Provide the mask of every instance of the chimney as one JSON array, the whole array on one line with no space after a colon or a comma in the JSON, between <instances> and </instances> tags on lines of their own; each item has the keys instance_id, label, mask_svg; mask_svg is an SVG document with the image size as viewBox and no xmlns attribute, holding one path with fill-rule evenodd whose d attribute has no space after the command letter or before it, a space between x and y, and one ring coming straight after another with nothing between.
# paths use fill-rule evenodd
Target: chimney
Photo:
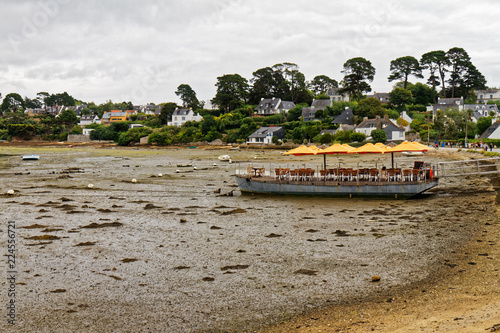
<instances>
[{"instance_id":1,"label":"chimney","mask_svg":"<svg viewBox=\"0 0 500 333\"><path fill-rule=\"evenodd\" d=\"M368 119L368 117L364 117L363 120L363 121L367 121Z\"/></svg>"},{"instance_id":2,"label":"chimney","mask_svg":"<svg viewBox=\"0 0 500 333\"><path fill-rule=\"evenodd\" d=\"M384 120L389 120L389 117L386 113L384 116Z\"/></svg>"}]
</instances>

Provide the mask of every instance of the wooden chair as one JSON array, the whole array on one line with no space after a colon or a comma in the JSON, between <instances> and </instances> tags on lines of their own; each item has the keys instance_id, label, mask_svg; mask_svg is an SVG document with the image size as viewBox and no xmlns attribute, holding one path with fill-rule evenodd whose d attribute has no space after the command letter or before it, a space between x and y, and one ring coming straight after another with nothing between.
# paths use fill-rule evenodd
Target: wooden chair
<instances>
[{"instance_id":1,"label":"wooden chair","mask_svg":"<svg viewBox=\"0 0 500 333\"><path fill-rule=\"evenodd\" d=\"M378 181L379 179L379 170L377 169L369 169L369 181Z\"/></svg>"},{"instance_id":2,"label":"wooden chair","mask_svg":"<svg viewBox=\"0 0 500 333\"><path fill-rule=\"evenodd\" d=\"M402 180L405 181L411 181L412 179L412 171L409 169L403 169L402 172Z\"/></svg>"},{"instance_id":3,"label":"wooden chair","mask_svg":"<svg viewBox=\"0 0 500 333\"><path fill-rule=\"evenodd\" d=\"M416 181L420 180L421 170L417 169L412 169L411 172L412 176L412 180L415 181Z\"/></svg>"},{"instance_id":4,"label":"wooden chair","mask_svg":"<svg viewBox=\"0 0 500 333\"><path fill-rule=\"evenodd\" d=\"M359 170L354 169L350 171L350 179L351 181L356 180L356 181L359 180Z\"/></svg>"}]
</instances>

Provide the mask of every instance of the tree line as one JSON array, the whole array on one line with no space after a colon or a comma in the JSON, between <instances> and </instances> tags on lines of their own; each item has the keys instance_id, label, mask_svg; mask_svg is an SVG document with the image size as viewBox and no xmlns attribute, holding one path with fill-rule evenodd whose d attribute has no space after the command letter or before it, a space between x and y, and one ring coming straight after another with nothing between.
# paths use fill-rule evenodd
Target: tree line
<instances>
[{"instance_id":1,"label":"tree line","mask_svg":"<svg viewBox=\"0 0 500 333\"><path fill-rule=\"evenodd\" d=\"M396 120L402 110L406 110L415 118L414 131L424 134L429 130L432 137L458 137L465 134L460 130L453 132L451 125L443 126L439 124L419 126L429 122L429 115L418 114L426 110L426 106L435 102L438 96L447 97L463 96L467 99L474 100L473 89L486 89L486 79L476 68L465 50L456 47L446 51L439 50L424 53L419 60L412 56L404 56L391 61L388 82L397 81L389 96L389 103L382 103L374 98L366 98L366 93L371 91L370 83L374 79L376 71L370 61L359 56L345 61L341 72L345 75L340 82L326 75L318 75L308 82L297 64L285 62L255 70L250 81L238 74L226 74L216 78L216 96L210 101L218 107L214 110L206 110L189 84L180 84L175 92L182 102L182 107L191 108L203 116L205 121L198 123L188 123L180 128L165 127L178 104L172 102L159 104L160 114L156 116L140 114L131 116L131 121L144 124L148 129L135 129L128 135L121 135L129 131L126 126L115 125L111 126L94 125L93 139L112 140L126 144L135 141L137 135L149 134L152 141L161 144L184 143L196 141L210 141L221 137L228 142L242 142L259 126L277 125L284 126L288 138L300 143L304 140L314 140L322 129L336 129L330 122L346 107L350 107L359 123L364 117L387 116ZM21 113L25 108L49 108L58 105L72 106L83 105L82 114L95 114L100 117L110 110L132 110L135 106L130 102L114 103L110 101L99 105L78 100L66 92L54 94L40 92L33 100L15 93L7 94L0 106L0 139L18 136L27 138L36 135L49 139L62 139L69 134L79 134L82 130L76 125L77 119L72 110L66 110L64 114L57 117L47 114L37 116L33 119ZM301 122L302 108L311 105L312 100L327 98L326 93L329 88L337 89L337 93L349 95L351 102L336 102L330 107L316 112L317 122ZM258 118L251 118L255 107L261 99L273 97L294 102L297 106L285 115L281 114ZM410 77L422 79L425 70L429 72L426 83L410 83ZM342 140L350 140L348 132Z\"/></svg>"}]
</instances>

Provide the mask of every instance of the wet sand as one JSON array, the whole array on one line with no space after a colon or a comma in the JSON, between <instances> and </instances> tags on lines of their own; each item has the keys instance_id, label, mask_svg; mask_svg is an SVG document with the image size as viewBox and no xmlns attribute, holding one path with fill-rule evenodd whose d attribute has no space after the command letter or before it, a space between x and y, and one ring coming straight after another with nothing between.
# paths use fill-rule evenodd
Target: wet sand
<instances>
[{"instance_id":1,"label":"wet sand","mask_svg":"<svg viewBox=\"0 0 500 333\"><path fill-rule=\"evenodd\" d=\"M372 304L378 309L384 306L403 307L404 295L443 278L452 280L496 264L496 256L478 254L467 250L473 245L494 248L490 235L497 226L495 195L488 178L447 179L436 191L417 200L338 199L240 195L231 176L236 168L246 169L247 162L270 168L270 163L313 166L323 161L317 157L282 157L278 151L247 150L155 149L36 148L11 147L3 149L0 161L1 190L2 248L6 248L6 220L16 220L18 247L18 321L13 331L34 332L148 332L201 332L270 330L274 331L354 329L364 321L352 308ZM353 165L390 164L390 156L329 158L327 163L345 163ZM21 161L19 155L38 152L41 161ZM230 164L218 161L217 156L228 153L236 163ZM412 158L397 157L397 163L412 164ZM375 329L384 331L386 327L367 321ZM8 329L7 321L1 321L0 329ZM380 282L372 282L373 275L381 276ZM8 283L3 279L0 287L5 291ZM4 194L11 189L15 190L15 196ZM7 298L4 292L0 298L4 304ZM282 325L267 327L285 321Z\"/></svg>"}]
</instances>

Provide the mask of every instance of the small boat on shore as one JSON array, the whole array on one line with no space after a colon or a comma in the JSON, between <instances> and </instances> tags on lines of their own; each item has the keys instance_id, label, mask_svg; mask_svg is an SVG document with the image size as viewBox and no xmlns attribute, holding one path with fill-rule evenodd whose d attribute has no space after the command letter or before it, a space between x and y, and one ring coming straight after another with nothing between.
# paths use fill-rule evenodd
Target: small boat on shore
<instances>
[{"instance_id":1,"label":"small boat on shore","mask_svg":"<svg viewBox=\"0 0 500 333\"><path fill-rule=\"evenodd\" d=\"M39 155L33 154L29 155L24 155L20 158L23 160L39 160Z\"/></svg>"},{"instance_id":2,"label":"small boat on shore","mask_svg":"<svg viewBox=\"0 0 500 333\"><path fill-rule=\"evenodd\" d=\"M407 152L402 152L400 153L404 156L414 157L423 156L424 154L424 152L410 151L405 151Z\"/></svg>"},{"instance_id":3,"label":"small boat on shore","mask_svg":"<svg viewBox=\"0 0 500 333\"><path fill-rule=\"evenodd\" d=\"M221 161L230 161L231 159L229 155L221 155L217 158Z\"/></svg>"}]
</instances>

